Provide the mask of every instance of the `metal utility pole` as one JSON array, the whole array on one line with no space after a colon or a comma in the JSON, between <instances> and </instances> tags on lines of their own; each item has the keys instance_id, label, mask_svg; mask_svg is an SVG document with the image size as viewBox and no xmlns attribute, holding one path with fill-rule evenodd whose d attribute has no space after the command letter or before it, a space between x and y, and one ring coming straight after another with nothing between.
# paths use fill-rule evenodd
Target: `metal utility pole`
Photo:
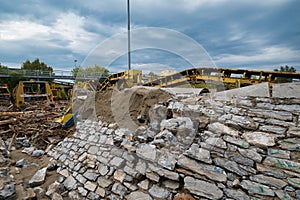
<instances>
[{"instance_id":1,"label":"metal utility pole","mask_svg":"<svg viewBox=\"0 0 300 200\"><path fill-rule=\"evenodd\" d=\"M128 27L128 70L131 70L131 61L130 46L130 0L127 0L127 11Z\"/></svg>"}]
</instances>

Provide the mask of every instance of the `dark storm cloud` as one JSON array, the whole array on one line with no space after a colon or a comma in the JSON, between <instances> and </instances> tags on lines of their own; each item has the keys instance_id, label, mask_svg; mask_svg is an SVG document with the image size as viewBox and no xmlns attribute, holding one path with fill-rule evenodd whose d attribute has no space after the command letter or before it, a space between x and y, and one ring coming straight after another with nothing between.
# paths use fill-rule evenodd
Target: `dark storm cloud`
<instances>
[{"instance_id":1,"label":"dark storm cloud","mask_svg":"<svg viewBox=\"0 0 300 200\"><path fill-rule=\"evenodd\" d=\"M145 0L143 1L131 1L131 16L132 28L149 27L160 27L173 29L185 34L203 46L218 66L238 67L243 66L267 68L272 69L282 64L290 64L300 70L300 60L299 56L300 50L300 2L295 0L267 0L263 1L213 0ZM83 2L78 0L72 1L63 0L45 1L33 0L25 1L18 0L14 1L2 1L0 9L0 45L8 47L6 51L0 51L0 63L21 63L25 60L37 57L43 58L46 63L55 67L72 67L75 58L81 63L94 47L115 34L126 31L127 20L125 0L101 1L96 0ZM159 66L170 66L178 65L178 58L152 51L141 51L133 53L134 66L147 66L155 63ZM115 64L126 67L126 55Z\"/></svg>"}]
</instances>

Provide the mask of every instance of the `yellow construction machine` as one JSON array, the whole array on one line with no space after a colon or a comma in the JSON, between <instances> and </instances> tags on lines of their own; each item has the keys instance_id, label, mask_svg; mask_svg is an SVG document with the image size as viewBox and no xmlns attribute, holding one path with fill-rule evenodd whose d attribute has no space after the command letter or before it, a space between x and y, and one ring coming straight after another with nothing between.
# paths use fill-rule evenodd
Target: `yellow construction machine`
<instances>
[{"instance_id":1,"label":"yellow construction machine","mask_svg":"<svg viewBox=\"0 0 300 200\"><path fill-rule=\"evenodd\" d=\"M54 100L66 99L70 99L71 97L71 93L73 86L74 85L59 83L54 82L52 83L51 84L51 88Z\"/></svg>"},{"instance_id":2,"label":"yellow construction machine","mask_svg":"<svg viewBox=\"0 0 300 200\"><path fill-rule=\"evenodd\" d=\"M14 97L15 103L17 107L21 107L23 106L25 102L37 101L46 100L52 103L53 103L53 96L49 83L45 81L20 81L18 85L14 90Z\"/></svg>"},{"instance_id":3,"label":"yellow construction machine","mask_svg":"<svg viewBox=\"0 0 300 200\"><path fill-rule=\"evenodd\" d=\"M0 86L0 103L2 106L6 106L10 105L11 101L11 97L10 92L6 84L4 84Z\"/></svg>"},{"instance_id":4,"label":"yellow construction machine","mask_svg":"<svg viewBox=\"0 0 300 200\"><path fill-rule=\"evenodd\" d=\"M73 114L72 109L73 108L72 103L67 109L65 112L65 113L62 117L58 118L55 119L55 122L60 124L64 127L66 128L72 126L74 124L75 120L76 114Z\"/></svg>"},{"instance_id":5,"label":"yellow construction machine","mask_svg":"<svg viewBox=\"0 0 300 200\"><path fill-rule=\"evenodd\" d=\"M125 88L132 87L132 86L141 84L142 78L142 71L140 70L125 70L125 71L113 74L112 74L109 76L102 82L98 84L97 91L103 91L110 87L115 86L116 86L120 89Z\"/></svg>"}]
</instances>

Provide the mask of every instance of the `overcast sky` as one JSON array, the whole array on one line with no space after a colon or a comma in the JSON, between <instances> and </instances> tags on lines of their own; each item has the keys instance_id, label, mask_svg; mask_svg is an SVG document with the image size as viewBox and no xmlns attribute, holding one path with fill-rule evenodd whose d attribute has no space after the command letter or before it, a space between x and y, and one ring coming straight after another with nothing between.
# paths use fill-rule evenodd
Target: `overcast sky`
<instances>
[{"instance_id":1,"label":"overcast sky","mask_svg":"<svg viewBox=\"0 0 300 200\"><path fill-rule=\"evenodd\" d=\"M142 0L131 0L131 26L132 30L153 27L163 28L168 31L157 31L155 37L162 40L155 40L151 31L139 31L132 34L132 43L140 45L141 40L146 40L148 45L153 45L153 48L148 48L136 50L132 53L132 68L158 71L164 68L180 69L190 67L197 67L186 58L188 53L181 55L182 51L178 52L178 46L185 43L170 33L172 29L178 34L187 38L186 44L181 47L190 51L189 56L194 53L193 58L204 59L200 52L194 51L189 42L193 41L199 44L212 60L211 65L204 62L204 65L209 66L256 69L267 69L272 70L282 65L294 66L300 72L300 0L294 0ZM89 0L85 1L75 0L15 0L13 1L1 1L0 12L0 64L12 67L20 67L23 62L28 59L32 61L37 58L56 69L72 69L77 59L76 65L91 65L96 64L108 67L112 72L125 70L127 66L126 54L115 59L109 62L102 60L103 55L117 51L114 46L110 46L104 42L121 33L120 39L125 41L118 44L126 49L127 11L127 0ZM165 39L170 46L166 49L159 46ZM100 59L93 60L89 55L96 57L101 54Z\"/></svg>"}]
</instances>

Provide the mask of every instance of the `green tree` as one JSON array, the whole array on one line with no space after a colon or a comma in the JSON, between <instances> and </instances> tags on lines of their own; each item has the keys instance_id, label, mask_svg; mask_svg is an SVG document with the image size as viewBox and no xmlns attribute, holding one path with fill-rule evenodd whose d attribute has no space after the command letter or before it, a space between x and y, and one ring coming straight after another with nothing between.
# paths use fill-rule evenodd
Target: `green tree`
<instances>
[{"instance_id":1,"label":"green tree","mask_svg":"<svg viewBox=\"0 0 300 200\"><path fill-rule=\"evenodd\" d=\"M0 63L0 74L7 74L8 72L8 67L3 65Z\"/></svg>"},{"instance_id":2,"label":"green tree","mask_svg":"<svg viewBox=\"0 0 300 200\"><path fill-rule=\"evenodd\" d=\"M72 71L73 75L77 77L77 76L81 77L98 76L108 76L109 74L109 70L104 67L96 65L92 66L89 66L85 68L78 66L80 67L75 67Z\"/></svg>"},{"instance_id":3,"label":"green tree","mask_svg":"<svg viewBox=\"0 0 300 200\"><path fill-rule=\"evenodd\" d=\"M73 76L77 77L78 74L81 69L81 67L79 66L76 67L72 69L72 74Z\"/></svg>"},{"instance_id":4,"label":"green tree","mask_svg":"<svg viewBox=\"0 0 300 200\"><path fill-rule=\"evenodd\" d=\"M49 66L43 62L39 62L41 61L37 58L32 62L31 62L28 60L25 61L22 65L21 70L26 70L22 73L25 73L27 75L34 75L32 76L40 75L45 76L54 75L53 72L53 68L50 66ZM44 81L52 82L55 79L44 79Z\"/></svg>"},{"instance_id":5,"label":"green tree","mask_svg":"<svg viewBox=\"0 0 300 200\"><path fill-rule=\"evenodd\" d=\"M8 87L11 92L13 91L14 87L16 87L20 80L21 81L29 80L27 79L22 77L22 75L20 71L16 70L11 70L6 66L0 64L0 74L10 74L10 77L5 78L1 78L0 80L0 84L8 84Z\"/></svg>"},{"instance_id":6,"label":"green tree","mask_svg":"<svg viewBox=\"0 0 300 200\"><path fill-rule=\"evenodd\" d=\"M38 58L36 59L32 62L31 62L28 60L25 61L22 66L21 69L30 70L39 70L53 72L53 68L50 66L46 66L48 65L43 62L40 62L40 61Z\"/></svg>"},{"instance_id":7,"label":"green tree","mask_svg":"<svg viewBox=\"0 0 300 200\"><path fill-rule=\"evenodd\" d=\"M290 67L287 65L283 66L279 66L281 67L278 69L274 69L274 71L279 72L296 72L296 69L294 67ZM292 82L292 78L280 77L278 77L274 80L277 82L281 83L288 82Z\"/></svg>"}]
</instances>

